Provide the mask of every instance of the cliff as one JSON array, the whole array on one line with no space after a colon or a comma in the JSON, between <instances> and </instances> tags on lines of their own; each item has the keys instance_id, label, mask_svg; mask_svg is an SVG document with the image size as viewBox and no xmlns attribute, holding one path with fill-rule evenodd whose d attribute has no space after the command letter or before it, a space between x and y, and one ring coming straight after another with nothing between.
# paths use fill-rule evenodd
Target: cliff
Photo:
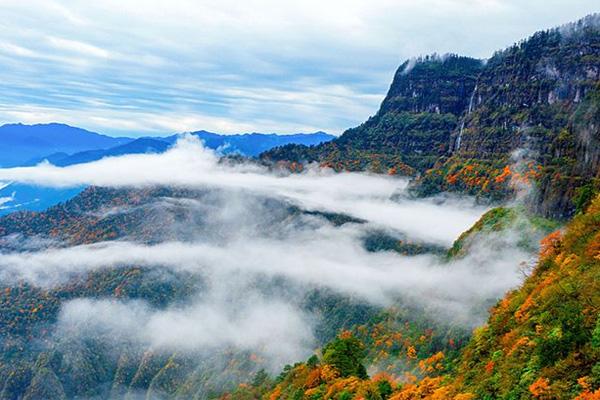
<instances>
[{"instance_id":1,"label":"cliff","mask_svg":"<svg viewBox=\"0 0 600 400\"><path fill-rule=\"evenodd\" d=\"M318 162L338 170L370 170L375 172L417 176L414 187L416 194L427 195L446 190L460 192L491 199L505 199L515 195L514 183L530 185L534 190L532 207L542 215L566 219L577 210L577 202L588 201L600 185L600 16L592 15L572 24L538 33L494 55L486 62L454 55L442 57L431 56L405 62L399 68L387 95L376 115L358 127L350 129L334 141L318 146L284 146L261 154L264 162L279 163L293 162L298 163Z\"/></svg>"}]
</instances>

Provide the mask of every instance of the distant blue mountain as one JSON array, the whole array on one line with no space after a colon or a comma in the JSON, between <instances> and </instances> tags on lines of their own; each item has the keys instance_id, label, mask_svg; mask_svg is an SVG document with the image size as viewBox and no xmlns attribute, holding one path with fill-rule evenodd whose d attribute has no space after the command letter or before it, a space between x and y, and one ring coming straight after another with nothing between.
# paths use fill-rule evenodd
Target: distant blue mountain
<instances>
[{"instance_id":1,"label":"distant blue mountain","mask_svg":"<svg viewBox=\"0 0 600 400\"><path fill-rule=\"evenodd\" d=\"M107 157L118 156L130 154L157 153L161 153L167 150L172 144L161 139L145 138L139 138L128 143L107 149L91 150L84 151L72 154L59 153L55 153L48 156L31 160L23 165L31 166L37 164L45 160L57 166L65 166L90 162L98 160Z\"/></svg>"},{"instance_id":2,"label":"distant blue mountain","mask_svg":"<svg viewBox=\"0 0 600 400\"><path fill-rule=\"evenodd\" d=\"M34 125L10 124L0 126L0 167L25 166L35 165L45 160L57 166L66 166L99 160L106 157L146 153L162 153L175 143L181 134L164 137L148 137L136 139L124 137L117 138L103 135L63 124L53 123ZM204 145L222 155L235 154L252 157L278 146L290 144L314 145L332 140L334 136L322 132L286 135L250 133L252 134L222 135L205 131L198 131L190 133L203 141ZM81 192L84 188L57 189L14 183L0 183L0 215L21 210L39 211L69 199Z\"/></svg>"},{"instance_id":3,"label":"distant blue mountain","mask_svg":"<svg viewBox=\"0 0 600 400\"><path fill-rule=\"evenodd\" d=\"M132 142L132 138L119 138L103 135L63 124L52 123L48 124L27 125L19 124L7 124L0 127L0 167L6 167L24 165L27 161L57 153L64 153L69 154L83 151L109 148Z\"/></svg>"},{"instance_id":4,"label":"distant blue mountain","mask_svg":"<svg viewBox=\"0 0 600 400\"><path fill-rule=\"evenodd\" d=\"M222 154L238 154L251 157L257 156L263 152L271 149L275 147L291 144L315 145L332 140L336 137L321 131L308 134L303 133L287 135L253 133L245 134L225 135L221 135L206 131L197 131L190 133L201 139L204 143L206 147L216 150ZM170 142L175 142L180 135L173 135L164 139Z\"/></svg>"}]
</instances>

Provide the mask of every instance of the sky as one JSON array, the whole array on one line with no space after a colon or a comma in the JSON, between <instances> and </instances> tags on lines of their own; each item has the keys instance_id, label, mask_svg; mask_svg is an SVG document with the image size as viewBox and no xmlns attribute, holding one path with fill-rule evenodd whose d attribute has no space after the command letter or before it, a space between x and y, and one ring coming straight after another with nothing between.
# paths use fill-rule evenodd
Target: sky
<instances>
[{"instance_id":1,"label":"sky","mask_svg":"<svg viewBox=\"0 0 600 400\"><path fill-rule=\"evenodd\" d=\"M91 2L87 0L0 0L0 123L35 123L62 122L106 134L136 136L169 134L203 129L224 134L251 132L295 133L321 130L335 134L357 125L375 113L387 90L397 67L408 58L433 53L456 53L483 58L539 30L570 22L600 9L599 0L380 0L358 1L290 0L207 1L107 0Z\"/></svg>"}]
</instances>

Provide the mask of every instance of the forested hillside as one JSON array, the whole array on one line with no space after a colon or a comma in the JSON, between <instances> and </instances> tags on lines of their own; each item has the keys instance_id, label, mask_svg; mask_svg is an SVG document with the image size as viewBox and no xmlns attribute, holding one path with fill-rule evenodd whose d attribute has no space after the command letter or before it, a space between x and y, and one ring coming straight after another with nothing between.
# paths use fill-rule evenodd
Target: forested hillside
<instances>
[{"instance_id":1,"label":"forested hillside","mask_svg":"<svg viewBox=\"0 0 600 400\"><path fill-rule=\"evenodd\" d=\"M338 171L371 171L379 174L335 174L328 170L285 173L239 159L224 161L192 139L173 147L161 146L150 154L105 159L99 172L87 163L69 167L33 167L19 171L53 178L57 186L94 181L107 170L106 187L90 186L70 200L40 212L16 212L0 218L0 400L62 399L387 400L600 399L600 26L596 15L570 25L538 33L484 61L455 55L423 57L402 63L376 116L332 141L313 146L287 145L261 154L261 162L299 172L312 161ZM464 193L486 201L485 207ZM208 135L216 148L221 139Z\"/></svg>"},{"instance_id":2,"label":"forested hillside","mask_svg":"<svg viewBox=\"0 0 600 400\"><path fill-rule=\"evenodd\" d=\"M521 287L510 292L493 307L487 324L475 330L473 337L459 353L451 349L460 344L451 335L442 340L429 330L419 331L409 324L391 329L384 323L357 327L354 332L345 331L307 361L288 367L274 380L262 378L240 388L223 399L388 399L392 400L441 399L467 400L472 399L597 399L600 395L600 195L592 203L585 214L577 216L563 232L555 231L543 240L539 263ZM389 357L389 352L412 368L411 372L398 376L381 367L379 357ZM490 215L491 226L497 226L497 215ZM366 366L373 367L373 375L368 378Z\"/></svg>"},{"instance_id":3,"label":"forested hillside","mask_svg":"<svg viewBox=\"0 0 600 400\"><path fill-rule=\"evenodd\" d=\"M414 192L424 195L445 191L456 191L493 199L505 199L515 194L509 185L510 177L535 183L537 191L531 206L543 215L563 218L569 216L599 188L600 154L600 25L597 14L565 26L537 33L507 49L498 52L485 62L455 55L422 57L402 64L378 113L357 128L349 129L339 138L329 143L311 147L288 145L263 153L261 158L268 162L315 162L340 170L365 170L393 174L411 174L417 176Z\"/></svg>"}]
</instances>

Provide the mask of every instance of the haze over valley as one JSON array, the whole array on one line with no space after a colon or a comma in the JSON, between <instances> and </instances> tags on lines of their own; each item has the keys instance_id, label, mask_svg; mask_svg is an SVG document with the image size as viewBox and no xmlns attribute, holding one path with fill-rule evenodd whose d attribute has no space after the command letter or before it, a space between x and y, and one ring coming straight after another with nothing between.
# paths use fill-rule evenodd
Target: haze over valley
<instances>
[{"instance_id":1,"label":"haze over valley","mask_svg":"<svg viewBox=\"0 0 600 400\"><path fill-rule=\"evenodd\" d=\"M55 399L386 400L598 399L600 392L600 17L590 2L454 0L411 2L218 2L71 2L6 2L0 53L6 87L0 95L0 317L0 399L29 400Z\"/></svg>"}]
</instances>

